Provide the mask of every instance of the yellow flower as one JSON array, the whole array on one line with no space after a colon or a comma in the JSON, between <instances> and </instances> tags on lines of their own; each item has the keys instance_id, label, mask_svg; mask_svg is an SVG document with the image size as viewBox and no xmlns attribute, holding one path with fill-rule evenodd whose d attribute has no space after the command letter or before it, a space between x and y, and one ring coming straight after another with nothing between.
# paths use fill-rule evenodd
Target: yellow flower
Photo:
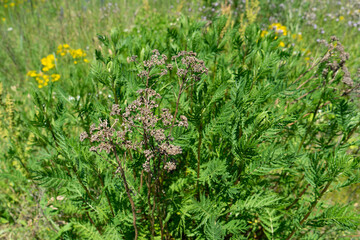
<instances>
[{"instance_id":1,"label":"yellow flower","mask_svg":"<svg viewBox=\"0 0 360 240\"><path fill-rule=\"evenodd\" d=\"M45 72L50 70L51 69L55 67L55 64L54 63L56 59L55 59L54 55L51 54L46 57L41 59L41 64L44 66L42 70Z\"/></svg>"},{"instance_id":2,"label":"yellow flower","mask_svg":"<svg viewBox=\"0 0 360 240\"><path fill-rule=\"evenodd\" d=\"M49 75L43 75L43 80L44 78L45 82L48 82L49 80Z\"/></svg>"},{"instance_id":3,"label":"yellow flower","mask_svg":"<svg viewBox=\"0 0 360 240\"><path fill-rule=\"evenodd\" d=\"M9 6L6 4L5 3L4 8L7 8Z\"/></svg>"},{"instance_id":4,"label":"yellow flower","mask_svg":"<svg viewBox=\"0 0 360 240\"><path fill-rule=\"evenodd\" d=\"M6 20L6 18L4 17L2 17L2 21L5 22Z\"/></svg>"},{"instance_id":5,"label":"yellow flower","mask_svg":"<svg viewBox=\"0 0 360 240\"><path fill-rule=\"evenodd\" d=\"M58 81L60 78L60 74L52 74L51 76L52 82Z\"/></svg>"},{"instance_id":6,"label":"yellow flower","mask_svg":"<svg viewBox=\"0 0 360 240\"><path fill-rule=\"evenodd\" d=\"M340 21L344 20L344 16L340 16L339 19Z\"/></svg>"},{"instance_id":7,"label":"yellow flower","mask_svg":"<svg viewBox=\"0 0 360 240\"><path fill-rule=\"evenodd\" d=\"M36 71L32 70L30 71L28 71L27 76L34 77L38 76L37 75Z\"/></svg>"},{"instance_id":8,"label":"yellow flower","mask_svg":"<svg viewBox=\"0 0 360 240\"><path fill-rule=\"evenodd\" d=\"M14 4L13 2L9 4L11 8L12 7L15 7L15 2Z\"/></svg>"},{"instance_id":9,"label":"yellow flower","mask_svg":"<svg viewBox=\"0 0 360 240\"><path fill-rule=\"evenodd\" d=\"M280 40L279 47L285 47L285 43L281 41Z\"/></svg>"},{"instance_id":10,"label":"yellow flower","mask_svg":"<svg viewBox=\"0 0 360 240\"><path fill-rule=\"evenodd\" d=\"M77 58L85 57L86 55L86 53L81 49L77 49L75 50L70 50L70 53L74 59Z\"/></svg>"},{"instance_id":11,"label":"yellow flower","mask_svg":"<svg viewBox=\"0 0 360 240\"><path fill-rule=\"evenodd\" d=\"M279 23L274 23L270 25L269 28L269 29L273 30L278 34L286 36L287 34L287 30L286 26L284 26Z\"/></svg>"},{"instance_id":12,"label":"yellow flower","mask_svg":"<svg viewBox=\"0 0 360 240\"><path fill-rule=\"evenodd\" d=\"M77 64L77 61L74 61L74 64Z\"/></svg>"},{"instance_id":13,"label":"yellow flower","mask_svg":"<svg viewBox=\"0 0 360 240\"><path fill-rule=\"evenodd\" d=\"M39 83L38 88L42 88L44 86L40 84Z\"/></svg>"},{"instance_id":14,"label":"yellow flower","mask_svg":"<svg viewBox=\"0 0 360 240\"><path fill-rule=\"evenodd\" d=\"M263 37L267 35L268 33L268 31L264 30L261 32L261 37Z\"/></svg>"},{"instance_id":15,"label":"yellow flower","mask_svg":"<svg viewBox=\"0 0 360 240\"><path fill-rule=\"evenodd\" d=\"M58 47L57 54L61 54L59 55L64 56L69 52L70 46L67 44L65 44L61 45L61 43Z\"/></svg>"},{"instance_id":16,"label":"yellow flower","mask_svg":"<svg viewBox=\"0 0 360 240\"><path fill-rule=\"evenodd\" d=\"M90 62L88 60L88 59L85 58L84 61L86 63Z\"/></svg>"}]
</instances>

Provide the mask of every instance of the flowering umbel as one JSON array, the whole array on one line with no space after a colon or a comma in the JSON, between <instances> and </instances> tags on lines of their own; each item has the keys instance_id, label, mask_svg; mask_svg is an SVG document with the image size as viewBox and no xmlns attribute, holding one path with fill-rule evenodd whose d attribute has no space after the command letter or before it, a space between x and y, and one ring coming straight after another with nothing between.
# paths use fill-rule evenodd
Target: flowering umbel
<instances>
[{"instance_id":1,"label":"flowering umbel","mask_svg":"<svg viewBox=\"0 0 360 240\"><path fill-rule=\"evenodd\" d=\"M136 91L140 96L122 111L117 103L112 106L110 115L115 117L120 117L122 121L121 125L118 118L110 125L108 120L101 120L98 126L93 124L90 128L90 135L86 132L81 133L80 140L83 141L88 137L92 143L98 144L91 147L90 150L99 153L104 151L108 154L115 150L116 145L126 149L138 150L144 153L146 161L143 165L145 171L150 173L150 161L155 158L162 159L163 168L169 171L176 170L176 165L172 157L182 153L181 148L172 144L173 138L167 132L175 126L184 127L188 127L187 117L180 115L180 121L176 121L176 124L172 125L174 118L169 109L161 109L161 113L159 117L155 113L159 106L155 101L162 97L153 89L146 88ZM136 140L135 132L141 135L141 141Z\"/></svg>"}]
</instances>

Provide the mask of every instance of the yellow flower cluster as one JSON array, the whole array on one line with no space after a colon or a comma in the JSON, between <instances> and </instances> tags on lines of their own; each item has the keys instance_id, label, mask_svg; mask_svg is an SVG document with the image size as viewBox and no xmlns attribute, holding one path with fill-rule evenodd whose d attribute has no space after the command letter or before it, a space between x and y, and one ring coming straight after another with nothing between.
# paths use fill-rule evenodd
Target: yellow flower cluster
<instances>
[{"instance_id":1,"label":"yellow flower cluster","mask_svg":"<svg viewBox=\"0 0 360 240\"><path fill-rule=\"evenodd\" d=\"M276 34L278 35L282 35L286 36L288 35L288 31L286 27L287 26L284 26L279 23L274 23L268 26L269 29L275 31ZM264 29L261 33L261 37L262 37L266 36L269 32L265 30ZM277 36L275 36L275 39L277 39Z\"/></svg>"},{"instance_id":2,"label":"yellow flower cluster","mask_svg":"<svg viewBox=\"0 0 360 240\"><path fill-rule=\"evenodd\" d=\"M58 47L57 54L62 55L60 56L65 56L69 51L70 50L70 46L67 44L65 44L61 45L61 43Z\"/></svg>"},{"instance_id":3,"label":"yellow flower cluster","mask_svg":"<svg viewBox=\"0 0 360 240\"><path fill-rule=\"evenodd\" d=\"M43 66L42 71L46 72L55 67L55 61L58 59L55 59L54 55L51 54L49 55L48 56L41 59L41 63Z\"/></svg>"},{"instance_id":4,"label":"yellow flower cluster","mask_svg":"<svg viewBox=\"0 0 360 240\"><path fill-rule=\"evenodd\" d=\"M275 31L276 33L277 34L287 36L287 32L288 34L286 26L283 25L279 23L274 23L270 25L269 28L271 30Z\"/></svg>"},{"instance_id":5,"label":"yellow flower cluster","mask_svg":"<svg viewBox=\"0 0 360 240\"><path fill-rule=\"evenodd\" d=\"M53 74L49 75L45 74L42 72L37 73L36 71L29 71L27 74L27 76L29 76L33 78L37 81L38 85L38 88L41 88L48 85L49 81L54 82L59 80L60 79L60 75L58 74Z\"/></svg>"},{"instance_id":6,"label":"yellow flower cluster","mask_svg":"<svg viewBox=\"0 0 360 240\"><path fill-rule=\"evenodd\" d=\"M277 36L274 37L274 39L277 39L279 35L286 36L290 36L290 34L288 31L287 27L279 23L272 23L272 24L268 26L270 32L271 30L275 32ZM297 41L301 41L302 39L302 34L300 33L298 34L293 34L291 35L292 39L296 40ZM266 36L269 32L266 30L262 30L260 35L262 38ZM282 41L280 41L279 46L280 47L284 47L287 45Z\"/></svg>"},{"instance_id":7,"label":"yellow flower cluster","mask_svg":"<svg viewBox=\"0 0 360 240\"><path fill-rule=\"evenodd\" d=\"M57 54L61 55L59 56L64 56L68 54L70 54L74 60L74 64L77 64L79 59L81 60L81 58L84 62L88 63L89 62L85 57L88 55L81 49L73 49L67 44L63 44L58 46Z\"/></svg>"},{"instance_id":8,"label":"yellow flower cluster","mask_svg":"<svg viewBox=\"0 0 360 240\"><path fill-rule=\"evenodd\" d=\"M41 88L45 86L47 86L50 81L53 82L58 81L60 78L60 74L55 73L51 74L50 73L46 74L45 73L49 71L54 68L55 68L55 64L57 60L57 58L55 58L55 54L51 54L41 59L42 69L43 70L38 72L33 70L28 72L27 75L28 76L35 79L38 83L38 87ZM81 60L86 63L90 62L85 58L87 56L85 52L81 49L73 49L67 44L63 44L59 45L56 53L60 56L64 56L69 55L73 58L75 64L79 63L77 61Z\"/></svg>"},{"instance_id":9,"label":"yellow flower cluster","mask_svg":"<svg viewBox=\"0 0 360 240\"><path fill-rule=\"evenodd\" d=\"M262 30L261 35L262 38L266 36L268 33L268 31L264 30Z\"/></svg>"}]
</instances>

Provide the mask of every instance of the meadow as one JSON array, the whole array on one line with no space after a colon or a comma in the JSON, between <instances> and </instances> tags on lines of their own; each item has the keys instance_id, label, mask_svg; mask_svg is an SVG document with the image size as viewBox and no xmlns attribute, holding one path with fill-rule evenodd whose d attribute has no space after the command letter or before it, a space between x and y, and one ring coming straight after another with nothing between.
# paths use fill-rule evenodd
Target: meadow
<instances>
[{"instance_id":1,"label":"meadow","mask_svg":"<svg viewBox=\"0 0 360 240\"><path fill-rule=\"evenodd\" d=\"M356 0L223 0L113 0L0 0L0 239L281 239L356 239L360 238L360 23L360 2Z\"/></svg>"}]
</instances>

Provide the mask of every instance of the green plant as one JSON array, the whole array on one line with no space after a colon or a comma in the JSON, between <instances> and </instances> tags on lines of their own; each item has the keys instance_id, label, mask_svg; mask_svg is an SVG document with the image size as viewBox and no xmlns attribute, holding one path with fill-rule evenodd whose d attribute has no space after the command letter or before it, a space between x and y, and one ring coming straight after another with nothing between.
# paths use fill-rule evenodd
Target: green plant
<instances>
[{"instance_id":1,"label":"green plant","mask_svg":"<svg viewBox=\"0 0 360 240\"><path fill-rule=\"evenodd\" d=\"M356 152L349 151L349 139L358 132L360 117L350 96L358 85L350 77L345 66L348 57L339 41L335 37L324 48L324 55L307 68L301 55L294 55L291 48L278 48L281 38L275 40L273 33L261 38L261 30L253 25L248 27L243 38L238 31L238 26L228 28L226 17L221 17L209 25L182 17L178 24L167 29L166 33L155 36L144 31L134 45L134 36L122 38L115 29L109 37L99 35L98 39L103 43L102 51L96 51L97 63L93 64L91 78L86 89L77 100L69 101L63 89L57 85L50 85L47 91L35 91L34 96L37 114L24 117L27 126L35 136L41 155L31 168L32 178L55 195L65 196L65 200L56 203L57 210L65 224L57 234L58 238L124 239L171 238L203 239L290 238L305 235L315 238L331 236L345 230L356 230L360 220L356 214L347 214L352 210L350 205L329 206L322 199L329 189L334 190L359 182L359 158ZM96 96L97 89L101 89L104 93ZM159 49L150 54L151 47Z\"/></svg>"}]
</instances>

